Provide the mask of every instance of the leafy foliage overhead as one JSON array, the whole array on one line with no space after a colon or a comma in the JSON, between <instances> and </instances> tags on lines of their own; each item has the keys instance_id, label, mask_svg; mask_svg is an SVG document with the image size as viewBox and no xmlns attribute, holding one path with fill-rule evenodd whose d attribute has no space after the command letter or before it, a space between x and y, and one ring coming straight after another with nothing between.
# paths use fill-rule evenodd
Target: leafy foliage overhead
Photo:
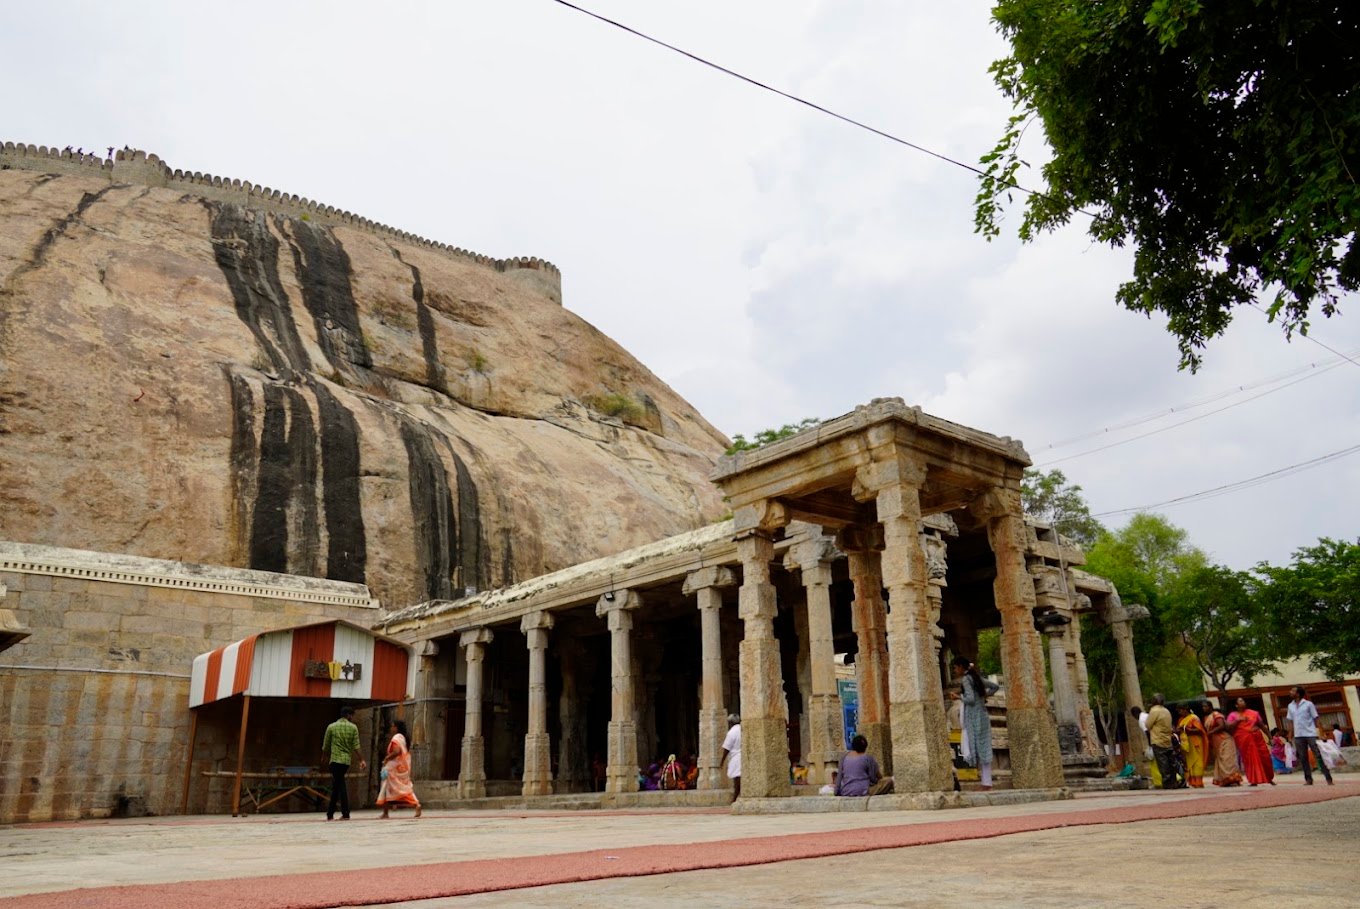
<instances>
[{"instance_id":1,"label":"leafy foliage overhead","mask_svg":"<svg viewBox=\"0 0 1360 909\"><path fill-rule=\"evenodd\" d=\"M1226 330L1236 306L1251 303L1262 290L1275 293L1269 315L1280 320L1286 335L1308 329L1310 314L1334 315L1342 293L1360 288L1360 186L1360 4L1352 0L1239 0L1231 3L1194 0L997 0L992 17L1011 45L1011 55L992 64L993 78L1017 109L1004 135L987 157L975 212L978 231L997 236L1000 215L1019 177L1021 139L1032 120L1040 120L1054 156L1042 169L1042 193L1029 197L1019 235L1025 239L1091 214L1090 236L1114 247L1133 246L1134 274L1118 291L1118 301L1130 310L1167 316L1185 367L1197 368L1206 343Z\"/></svg>"}]
</instances>

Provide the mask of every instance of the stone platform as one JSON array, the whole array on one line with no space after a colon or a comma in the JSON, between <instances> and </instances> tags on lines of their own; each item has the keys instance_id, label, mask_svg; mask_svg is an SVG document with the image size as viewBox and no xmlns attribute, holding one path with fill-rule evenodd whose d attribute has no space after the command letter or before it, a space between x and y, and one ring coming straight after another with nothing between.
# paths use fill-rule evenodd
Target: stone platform
<instances>
[{"instance_id":1,"label":"stone platform","mask_svg":"<svg viewBox=\"0 0 1360 909\"><path fill-rule=\"evenodd\" d=\"M740 815L775 814L817 814L883 811L920 811L1003 806L1014 806L1043 802L1069 800L1073 798L1072 790L1065 788L1039 789L945 792L899 793L868 797L835 797L740 799L732 805L732 813Z\"/></svg>"}]
</instances>

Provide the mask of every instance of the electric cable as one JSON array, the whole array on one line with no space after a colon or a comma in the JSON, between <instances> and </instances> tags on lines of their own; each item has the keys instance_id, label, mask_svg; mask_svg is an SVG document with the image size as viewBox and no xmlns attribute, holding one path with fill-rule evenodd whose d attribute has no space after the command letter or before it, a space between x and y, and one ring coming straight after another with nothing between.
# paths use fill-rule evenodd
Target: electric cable
<instances>
[{"instance_id":1,"label":"electric cable","mask_svg":"<svg viewBox=\"0 0 1360 909\"><path fill-rule=\"evenodd\" d=\"M1352 446L1243 480L1159 502L1140 506L1099 512L1090 515L1095 518L1134 513L1204 500L1260 485L1342 458L1360 451L1360 444Z\"/></svg>"},{"instance_id":2,"label":"electric cable","mask_svg":"<svg viewBox=\"0 0 1360 909\"><path fill-rule=\"evenodd\" d=\"M979 168L895 135L763 82L654 37L620 22L565 0L551 0L557 4L585 15L751 85L886 139L983 177L988 176L987 172ZM1000 185L1034 196L1046 196L1047 194L1027 188L1013 181L997 180ZM1074 210L1093 218L1096 216L1079 208Z\"/></svg>"}]
</instances>

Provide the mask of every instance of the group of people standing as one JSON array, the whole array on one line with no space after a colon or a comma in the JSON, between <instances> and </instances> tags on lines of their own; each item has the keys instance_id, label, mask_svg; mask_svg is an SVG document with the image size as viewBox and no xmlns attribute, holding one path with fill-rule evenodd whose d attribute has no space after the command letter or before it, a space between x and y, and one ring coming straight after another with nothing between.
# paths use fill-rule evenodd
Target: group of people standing
<instances>
[{"instance_id":1,"label":"group of people standing","mask_svg":"<svg viewBox=\"0 0 1360 909\"><path fill-rule=\"evenodd\" d=\"M1214 785L1224 787L1239 786L1245 781L1250 786L1275 785L1275 761L1272 754L1272 742L1265 720L1240 697L1226 716L1208 700L1201 701L1197 712L1192 705L1178 705L1174 722L1162 694L1155 694L1154 705L1145 714L1136 706L1130 710L1148 736L1154 759L1154 783L1161 788L1203 788L1206 773L1210 774ZM1307 786L1313 783L1308 753L1313 751L1329 785L1333 780L1317 744L1317 711L1301 686L1295 687L1287 718L1295 749L1299 754Z\"/></svg>"}]
</instances>

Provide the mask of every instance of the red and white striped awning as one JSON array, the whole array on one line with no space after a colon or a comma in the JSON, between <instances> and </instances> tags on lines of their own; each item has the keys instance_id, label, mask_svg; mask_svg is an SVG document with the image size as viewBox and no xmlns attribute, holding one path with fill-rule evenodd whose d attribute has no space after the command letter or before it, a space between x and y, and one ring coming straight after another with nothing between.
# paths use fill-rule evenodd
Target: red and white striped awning
<instances>
[{"instance_id":1,"label":"red and white striped awning","mask_svg":"<svg viewBox=\"0 0 1360 909\"><path fill-rule=\"evenodd\" d=\"M397 702L406 698L410 658L408 649L403 643L380 636L357 624L340 620L259 633L196 657L191 667L190 708L234 696L333 698Z\"/></svg>"}]
</instances>

